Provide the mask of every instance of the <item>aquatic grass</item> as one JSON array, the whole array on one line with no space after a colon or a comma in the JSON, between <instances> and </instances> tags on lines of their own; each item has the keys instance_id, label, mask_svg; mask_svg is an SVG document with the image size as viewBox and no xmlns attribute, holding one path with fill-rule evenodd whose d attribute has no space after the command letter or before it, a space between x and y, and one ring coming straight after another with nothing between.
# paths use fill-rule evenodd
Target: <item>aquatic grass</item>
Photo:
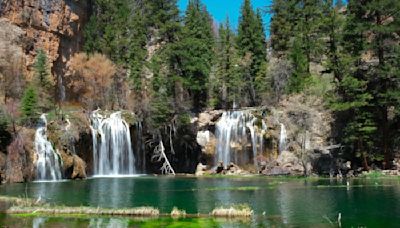
<instances>
[{"instance_id":1,"label":"aquatic grass","mask_svg":"<svg viewBox=\"0 0 400 228\"><path fill-rule=\"evenodd\" d=\"M360 176L361 178L374 179L381 178L386 176L385 174L379 171L377 171L373 170L375 171L363 172Z\"/></svg>"},{"instance_id":2,"label":"aquatic grass","mask_svg":"<svg viewBox=\"0 0 400 228\"><path fill-rule=\"evenodd\" d=\"M212 216L217 217L248 217L252 216L254 212L253 211L247 204L238 204L240 205L235 205L228 207L219 207L214 209L211 213Z\"/></svg>"},{"instance_id":3,"label":"aquatic grass","mask_svg":"<svg viewBox=\"0 0 400 228\"><path fill-rule=\"evenodd\" d=\"M369 184L363 185L320 185L314 186L317 188L354 188L371 187L391 187L394 185L388 185L375 183L374 185Z\"/></svg>"},{"instance_id":4,"label":"aquatic grass","mask_svg":"<svg viewBox=\"0 0 400 228\"><path fill-rule=\"evenodd\" d=\"M177 218L186 217L186 211L184 210L180 210L176 207L173 207L173 208L170 214L172 218Z\"/></svg>"},{"instance_id":5,"label":"aquatic grass","mask_svg":"<svg viewBox=\"0 0 400 228\"><path fill-rule=\"evenodd\" d=\"M18 197L4 196L0 196L0 202L8 203L13 205L14 206L24 206L28 207L38 205L43 205L43 203L42 201L29 198L25 197Z\"/></svg>"},{"instance_id":6,"label":"aquatic grass","mask_svg":"<svg viewBox=\"0 0 400 228\"><path fill-rule=\"evenodd\" d=\"M98 208L90 207L76 207L54 206L45 206L39 207L35 206L31 207L17 206L13 206L6 211L6 213L13 214L49 214L72 215L103 215L126 216L152 216L157 217L160 213L158 209L151 207L140 207L134 208L114 209Z\"/></svg>"},{"instance_id":7,"label":"aquatic grass","mask_svg":"<svg viewBox=\"0 0 400 228\"><path fill-rule=\"evenodd\" d=\"M242 186L238 187L221 187L209 188L197 189L193 189L193 191L205 190L206 191L253 191L260 190L260 187L256 186Z\"/></svg>"},{"instance_id":8,"label":"aquatic grass","mask_svg":"<svg viewBox=\"0 0 400 228\"><path fill-rule=\"evenodd\" d=\"M400 179L400 175L395 174L391 174L390 171L392 170L381 170L383 171L372 170L374 171L364 172L356 178L363 179Z\"/></svg>"}]
</instances>

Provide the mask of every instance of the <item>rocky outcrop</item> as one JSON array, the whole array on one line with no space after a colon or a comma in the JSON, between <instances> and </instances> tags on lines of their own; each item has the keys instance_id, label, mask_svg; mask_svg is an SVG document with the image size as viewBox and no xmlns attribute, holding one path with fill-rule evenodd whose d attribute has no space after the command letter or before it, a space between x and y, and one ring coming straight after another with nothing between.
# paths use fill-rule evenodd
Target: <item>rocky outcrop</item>
<instances>
[{"instance_id":1,"label":"rocky outcrop","mask_svg":"<svg viewBox=\"0 0 400 228\"><path fill-rule=\"evenodd\" d=\"M329 154L332 163L338 164L333 168L337 172L340 162L334 161L336 154L330 154L337 146L331 144L331 125L333 120L332 115L325 107L321 98L303 95L299 94L284 98L277 104L273 106L257 107L250 109L246 109L246 112L250 112L252 117L256 119L253 125L254 130L257 135L257 146L252 148L251 133L251 128L245 129L248 136L244 144L239 142L230 144L230 148L242 148L242 153L255 153L251 150L257 149L257 154L256 161L258 165L258 171L268 175L288 174L299 175L315 173L326 173L325 171L321 172L321 161L322 154ZM220 110L214 110L201 113L192 121L198 128L196 141L201 146L203 155L206 158L215 157L215 149L217 145L217 141L215 135L215 126L224 111ZM282 125L286 130L285 146L279 148ZM244 164L240 164L248 170L250 170L254 160L250 159L249 168ZM327 173L333 169L330 166ZM208 163L213 159L207 159Z\"/></svg>"},{"instance_id":2,"label":"rocky outcrop","mask_svg":"<svg viewBox=\"0 0 400 228\"><path fill-rule=\"evenodd\" d=\"M35 177L35 170L34 166L35 158L33 141L35 132L34 130L30 129L23 128L18 135L8 147L7 150L6 166L5 171L5 181L11 183L15 183L33 180Z\"/></svg>"},{"instance_id":3,"label":"rocky outcrop","mask_svg":"<svg viewBox=\"0 0 400 228\"><path fill-rule=\"evenodd\" d=\"M206 174L207 166L206 166L201 163L199 163L196 168L195 176L202 176Z\"/></svg>"},{"instance_id":4,"label":"rocky outcrop","mask_svg":"<svg viewBox=\"0 0 400 228\"><path fill-rule=\"evenodd\" d=\"M88 129L90 129L90 125L88 121L83 112L75 112L72 117L67 114L64 121L53 121L49 122L48 126L48 130L47 134L50 141L54 144L58 151L61 157L63 164L63 177L67 179L79 179L86 178L87 174L86 170L87 166L86 163L79 155L81 152L77 150L76 145L79 145L81 140L82 140L80 136L83 135L88 134ZM93 142L89 141L90 142L84 142L87 148ZM84 137L83 140L87 140ZM93 153L89 153L90 155Z\"/></svg>"},{"instance_id":5,"label":"rocky outcrop","mask_svg":"<svg viewBox=\"0 0 400 228\"><path fill-rule=\"evenodd\" d=\"M72 55L81 50L83 39L83 28L89 16L90 5L90 1L76 0L28 0L22 1L8 0L0 1L0 27L2 28L0 32L0 48L6 47L7 51L0 51L0 59L4 59L9 52L18 57L24 66L23 73L31 78L33 73L32 68L36 54L39 49L43 49L47 54L52 69L53 75L61 77L67 63Z\"/></svg>"},{"instance_id":6,"label":"rocky outcrop","mask_svg":"<svg viewBox=\"0 0 400 228\"><path fill-rule=\"evenodd\" d=\"M87 177L86 172L86 165L84 161L78 156L69 152L65 149L64 151L60 153L63 161L63 169L65 176L65 178L70 179L82 179Z\"/></svg>"},{"instance_id":7,"label":"rocky outcrop","mask_svg":"<svg viewBox=\"0 0 400 228\"><path fill-rule=\"evenodd\" d=\"M7 155L1 152L0 152L0 184L4 179L5 181L6 164Z\"/></svg>"}]
</instances>

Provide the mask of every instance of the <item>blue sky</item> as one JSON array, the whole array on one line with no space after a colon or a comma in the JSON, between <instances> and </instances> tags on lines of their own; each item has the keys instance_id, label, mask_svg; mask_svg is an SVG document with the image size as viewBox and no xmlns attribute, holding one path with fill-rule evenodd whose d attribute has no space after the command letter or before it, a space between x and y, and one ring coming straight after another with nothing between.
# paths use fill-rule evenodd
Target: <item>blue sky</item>
<instances>
[{"instance_id":1,"label":"blue sky","mask_svg":"<svg viewBox=\"0 0 400 228\"><path fill-rule=\"evenodd\" d=\"M223 23L226 19L228 15L229 17L232 28L236 30L238 26L238 21L240 14L240 10L244 0L201 0L207 7L207 9L214 18L218 23L222 22ZM271 4L271 0L251 0L252 5L254 9L266 9L265 7ZM263 20L267 36L269 33L270 15L264 13ZM189 0L178 0L178 6L183 13L186 9Z\"/></svg>"}]
</instances>

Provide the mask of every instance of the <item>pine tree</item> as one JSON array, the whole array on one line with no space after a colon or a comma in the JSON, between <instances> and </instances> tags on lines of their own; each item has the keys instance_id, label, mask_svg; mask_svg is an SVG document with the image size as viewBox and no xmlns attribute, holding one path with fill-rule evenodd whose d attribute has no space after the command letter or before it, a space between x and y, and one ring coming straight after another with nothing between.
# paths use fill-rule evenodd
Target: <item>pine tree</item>
<instances>
[{"instance_id":1,"label":"pine tree","mask_svg":"<svg viewBox=\"0 0 400 228\"><path fill-rule=\"evenodd\" d=\"M115 63L128 70L132 88L136 91L140 91L142 87L142 80L141 76L146 56L147 33L148 33L146 26L147 20L145 20L148 16L145 9L147 3L134 2L126 0L118 0L114 1L106 0L94 0L94 12L85 28L85 43L84 48L86 52L91 54L96 53L101 53L106 55Z\"/></svg>"},{"instance_id":2,"label":"pine tree","mask_svg":"<svg viewBox=\"0 0 400 228\"><path fill-rule=\"evenodd\" d=\"M26 89L22 98L21 107L21 111L23 120L26 124L30 125L34 123L35 123L37 117L38 111L38 99L37 94L35 90L37 90L31 85L26 88Z\"/></svg>"},{"instance_id":3,"label":"pine tree","mask_svg":"<svg viewBox=\"0 0 400 228\"><path fill-rule=\"evenodd\" d=\"M260 69L261 66L266 59L266 50L265 33L263 28L263 24L260 12L254 12L251 5L250 0L244 0L241 11L241 16L239 20L238 39L237 37L238 48L243 59L246 55L250 57L250 62L249 69L244 69L245 79L247 82L247 89L249 93L250 103L253 105L257 104L258 100L255 88L255 78Z\"/></svg>"},{"instance_id":4,"label":"pine tree","mask_svg":"<svg viewBox=\"0 0 400 228\"><path fill-rule=\"evenodd\" d=\"M38 89L38 94L37 92L39 106L45 111L49 109L54 106L55 101L54 96L55 89L54 88L53 82L50 78L48 60L47 56L44 51L40 49L36 57L34 65L34 69L36 78L34 80L35 87Z\"/></svg>"},{"instance_id":5,"label":"pine tree","mask_svg":"<svg viewBox=\"0 0 400 228\"><path fill-rule=\"evenodd\" d=\"M343 52L340 56L342 78L339 77L339 85L337 91L341 101L337 105L345 111L343 122L345 122L345 141L361 157L365 168L368 169L368 161L374 160L379 161L384 160L383 166L390 167L390 160L392 156L394 137L396 130L395 124L396 112L392 112L393 107L399 106L400 97L398 79L398 63L397 58L398 54L396 50L400 39L396 35L396 20L389 19L400 9L399 1L386 1L372 0L369 1L349 1L347 10L346 23L343 32ZM374 148L383 148L378 151Z\"/></svg>"},{"instance_id":6,"label":"pine tree","mask_svg":"<svg viewBox=\"0 0 400 228\"><path fill-rule=\"evenodd\" d=\"M188 89L193 101L193 106L198 109L203 107L206 105L205 101L207 98L207 85L214 55L214 35L212 29L212 20L204 5L198 0L190 0L189 3L184 20L184 25L180 41L173 48L174 58L178 64L179 76L182 79L184 87Z\"/></svg>"},{"instance_id":7,"label":"pine tree","mask_svg":"<svg viewBox=\"0 0 400 228\"><path fill-rule=\"evenodd\" d=\"M291 60L293 67L293 72L289 80L288 92L291 93L298 93L302 92L305 87L307 83L307 81L310 77L309 68L309 64L307 56L303 47L303 39L297 36L296 36L293 41L292 47L290 53L289 59Z\"/></svg>"},{"instance_id":8,"label":"pine tree","mask_svg":"<svg viewBox=\"0 0 400 228\"><path fill-rule=\"evenodd\" d=\"M228 108L235 103L241 103L241 95L243 88L243 83L239 67L239 60L238 51L236 45L236 37L235 33L231 30L229 19L227 19L225 23L220 25L216 47L216 77L210 80L210 85L212 85L216 94L218 98L218 107Z\"/></svg>"},{"instance_id":9,"label":"pine tree","mask_svg":"<svg viewBox=\"0 0 400 228\"><path fill-rule=\"evenodd\" d=\"M40 49L37 54L36 59L34 65L35 72L37 76L38 82L41 87L45 88L49 86L49 80L48 78L50 74L49 73L47 59L47 57L45 53L42 49Z\"/></svg>"},{"instance_id":10,"label":"pine tree","mask_svg":"<svg viewBox=\"0 0 400 228\"><path fill-rule=\"evenodd\" d=\"M147 19L146 26L153 29L157 32L156 37L159 37L162 41L171 42L175 41L177 39L177 35L180 29L180 25L179 10L177 6L177 0L155 0L146 2L146 15Z\"/></svg>"},{"instance_id":11,"label":"pine tree","mask_svg":"<svg viewBox=\"0 0 400 228\"><path fill-rule=\"evenodd\" d=\"M372 51L374 59L378 60L378 66L371 64L371 68L370 88L373 92L375 96L374 101L377 111L376 115L379 126L379 130L384 158L384 168L391 168L391 160L393 157L393 149L391 146L394 140L391 136L397 127L391 126L393 122L389 116L391 107L398 107L400 104L399 81L400 77L398 73L399 72L398 57L398 47L400 40L398 34L399 25L394 18L399 19L395 12L400 12L400 2L395 0L370 0L363 4L358 6L365 13L363 18L357 18L357 22L362 30L366 41L365 51ZM368 32L372 33L373 36L367 37Z\"/></svg>"},{"instance_id":12,"label":"pine tree","mask_svg":"<svg viewBox=\"0 0 400 228\"><path fill-rule=\"evenodd\" d=\"M343 41L343 30L345 19L344 15L340 12L340 8L333 6L333 1L329 0L326 4L326 16L325 25L326 33L329 39L326 50L327 55L328 59L327 64L327 68L332 72L335 79L341 81L343 77L344 72L347 66L345 68L343 61L344 56L341 50L341 45Z\"/></svg>"},{"instance_id":13,"label":"pine tree","mask_svg":"<svg viewBox=\"0 0 400 228\"><path fill-rule=\"evenodd\" d=\"M271 31L271 45L273 50L275 54L279 57L286 55L289 51L291 38L294 36L293 30L298 17L295 10L296 3L292 0L274 0L271 6L270 11L272 15L270 27Z\"/></svg>"}]
</instances>

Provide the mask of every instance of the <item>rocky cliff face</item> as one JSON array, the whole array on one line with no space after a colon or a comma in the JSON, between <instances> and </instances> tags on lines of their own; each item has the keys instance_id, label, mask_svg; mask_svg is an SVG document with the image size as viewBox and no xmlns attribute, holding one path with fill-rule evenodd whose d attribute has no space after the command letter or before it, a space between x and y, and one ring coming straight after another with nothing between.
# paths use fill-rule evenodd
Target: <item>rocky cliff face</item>
<instances>
[{"instance_id":1,"label":"rocky cliff face","mask_svg":"<svg viewBox=\"0 0 400 228\"><path fill-rule=\"evenodd\" d=\"M28 78L32 78L32 67L38 49L42 49L47 53L54 77L61 77L65 68L66 64L72 55L80 50L83 42L83 28L90 14L90 1L76 0L2 0L0 3L0 21L2 30L0 33L0 59L8 59L9 53L18 56L24 67L24 73Z\"/></svg>"}]
</instances>

